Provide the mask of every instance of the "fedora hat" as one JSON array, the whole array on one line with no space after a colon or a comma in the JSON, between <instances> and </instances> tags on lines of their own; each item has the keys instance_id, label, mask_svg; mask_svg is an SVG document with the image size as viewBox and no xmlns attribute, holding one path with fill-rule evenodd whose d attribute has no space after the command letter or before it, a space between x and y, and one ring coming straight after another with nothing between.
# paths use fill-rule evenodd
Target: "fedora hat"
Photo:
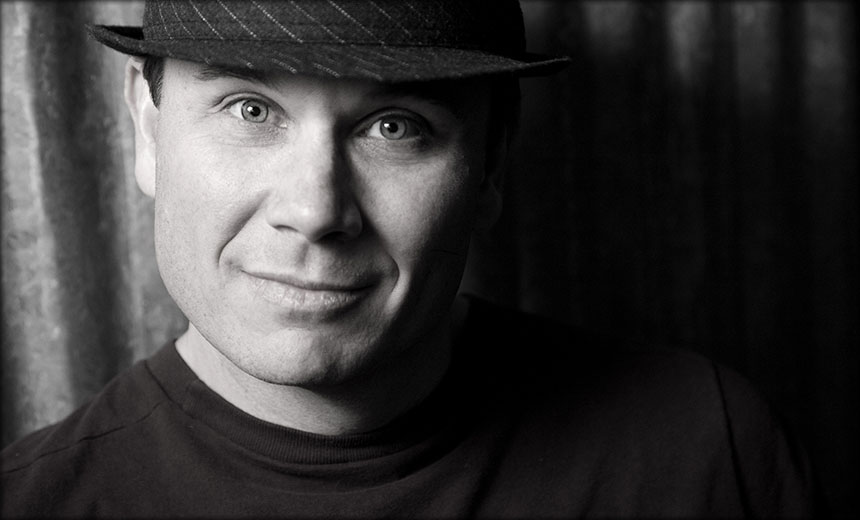
<instances>
[{"instance_id":1,"label":"fedora hat","mask_svg":"<svg viewBox=\"0 0 860 520\"><path fill-rule=\"evenodd\" d=\"M91 25L87 28L97 41L129 55L167 57L223 66L347 78L360 78L392 82L465 78L494 75L531 76L553 73L569 63L566 57L540 55L526 52L522 13L517 0L182 0L146 0L142 27Z\"/></svg>"}]
</instances>

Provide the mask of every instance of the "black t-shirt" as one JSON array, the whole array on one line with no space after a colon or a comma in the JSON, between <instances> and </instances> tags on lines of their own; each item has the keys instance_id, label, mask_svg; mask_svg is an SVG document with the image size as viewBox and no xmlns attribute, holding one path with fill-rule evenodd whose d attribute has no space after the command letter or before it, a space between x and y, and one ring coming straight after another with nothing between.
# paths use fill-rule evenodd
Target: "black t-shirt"
<instances>
[{"instance_id":1,"label":"black t-shirt","mask_svg":"<svg viewBox=\"0 0 860 520\"><path fill-rule=\"evenodd\" d=\"M551 517L807 517L815 514L813 484L806 458L759 395L736 373L693 354L669 350L644 349L602 339L532 316L473 300L448 375L428 399L390 424L366 434L336 436L310 434L261 421L232 406L202 383L181 359L172 343L112 381L95 399L63 421L17 441L2 452L2 516L221 517L339 518L428 517L542 518Z\"/></svg>"}]
</instances>

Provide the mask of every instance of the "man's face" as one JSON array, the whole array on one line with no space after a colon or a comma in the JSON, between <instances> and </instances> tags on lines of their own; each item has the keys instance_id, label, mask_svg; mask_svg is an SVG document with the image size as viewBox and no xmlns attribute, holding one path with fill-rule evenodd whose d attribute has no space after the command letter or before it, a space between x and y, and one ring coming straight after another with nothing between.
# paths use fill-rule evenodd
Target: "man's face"
<instances>
[{"instance_id":1,"label":"man's face","mask_svg":"<svg viewBox=\"0 0 860 520\"><path fill-rule=\"evenodd\" d=\"M168 60L154 129L156 257L167 289L203 337L242 370L265 381L306 386L336 383L367 372L372 366L428 344L437 335L460 281L472 227L495 188L485 174L488 91L476 84L425 89L397 89L376 83L273 74L261 80L240 77L194 63Z\"/></svg>"}]
</instances>

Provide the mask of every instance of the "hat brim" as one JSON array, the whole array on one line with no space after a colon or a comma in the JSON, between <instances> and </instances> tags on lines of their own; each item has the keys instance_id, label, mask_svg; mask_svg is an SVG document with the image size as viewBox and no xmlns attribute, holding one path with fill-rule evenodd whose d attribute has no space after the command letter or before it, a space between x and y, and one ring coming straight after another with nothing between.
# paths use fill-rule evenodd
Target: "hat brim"
<instances>
[{"instance_id":1,"label":"hat brim","mask_svg":"<svg viewBox=\"0 0 860 520\"><path fill-rule=\"evenodd\" d=\"M547 75L557 72L569 63L569 58L532 54L526 54L515 57L502 56L479 51L443 47L411 46L375 46L279 42L252 40L234 41L212 40L175 40L161 41L145 40L141 27L123 26L89 25L88 29L93 38L109 47L126 54L140 56L159 56L229 67L250 68L256 70L277 70L297 74L305 74L344 78L357 78L388 82L427 81L505 75L520 77Z\"/></svg>"}]
</instances>

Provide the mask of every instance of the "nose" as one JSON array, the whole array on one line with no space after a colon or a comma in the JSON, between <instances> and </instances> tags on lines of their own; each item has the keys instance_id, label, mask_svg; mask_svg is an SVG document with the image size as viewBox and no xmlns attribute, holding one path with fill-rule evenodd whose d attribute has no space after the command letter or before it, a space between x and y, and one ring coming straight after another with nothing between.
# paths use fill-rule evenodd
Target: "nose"
<instances>
[{"instance_id":1,"label":"nose","mask_svg":"<svg viewBox=\"0 0 860 520\"><path fill-rule=\"evenodd\" d=\"M275 187L270 194L266 209L266 217L269 224L278 229L287 229L302 234L309 242L317 242L325 239L346 240L359 236L362 229L362 218L348 164L333 135L323 129L310 129L292 143L290 152L274 174Z\"/></svg>"}]
</instances>

